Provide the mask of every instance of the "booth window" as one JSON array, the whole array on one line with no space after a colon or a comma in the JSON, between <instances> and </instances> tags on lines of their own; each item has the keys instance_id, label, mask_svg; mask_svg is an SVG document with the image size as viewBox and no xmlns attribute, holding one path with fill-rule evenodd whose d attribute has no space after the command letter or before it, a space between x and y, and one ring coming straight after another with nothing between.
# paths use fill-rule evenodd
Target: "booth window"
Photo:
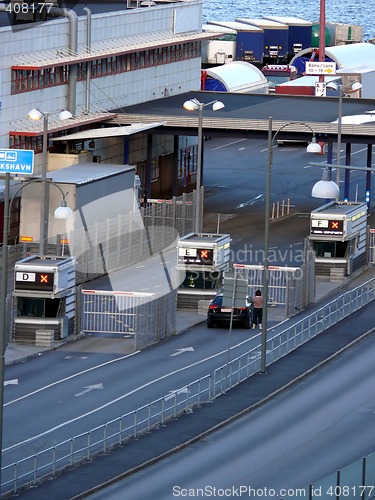
<instances>
[{"instance_id":1,"label":"booth window","mask_svg":"<svg viewBox=\"0 0 375 500\"><path fill-rule=\"evenodd\" d=\"M317 257L336 258L345 258L347 255L348 243L347 241L343 242L337 241L338 242L332 241L328 241L324 242L318 241L320 242L314 242L313 246L313 250L314 250Z\"/></svg>"},{"instance_id":2,"label":"booth window","mask_svg":"<svg viewBox=\"0 0 375 500\"><path fill-rule=\"evenodd\" d=\"M65 298L60 299L38 298L18 297L17 317L53 318L65 316Z\"/></svg>"}]
</instances>

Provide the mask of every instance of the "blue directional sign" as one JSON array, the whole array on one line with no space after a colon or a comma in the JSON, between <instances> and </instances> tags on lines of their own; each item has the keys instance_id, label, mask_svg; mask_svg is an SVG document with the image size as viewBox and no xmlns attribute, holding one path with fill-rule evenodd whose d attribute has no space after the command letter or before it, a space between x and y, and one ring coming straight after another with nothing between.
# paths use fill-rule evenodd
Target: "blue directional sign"
<instances>
[{"instance_id":1,"label":"blue directional sign","mask_svg":"<svg viewBox=\"0 0 375 500\"><path fill-rule=\"evenodd\" d=\"M7 150L0 150L0 173L20 174L25 175L29 175L33 174L34 158L34 150L25 150L9 149Z\"/></svg>"}]
</instances>

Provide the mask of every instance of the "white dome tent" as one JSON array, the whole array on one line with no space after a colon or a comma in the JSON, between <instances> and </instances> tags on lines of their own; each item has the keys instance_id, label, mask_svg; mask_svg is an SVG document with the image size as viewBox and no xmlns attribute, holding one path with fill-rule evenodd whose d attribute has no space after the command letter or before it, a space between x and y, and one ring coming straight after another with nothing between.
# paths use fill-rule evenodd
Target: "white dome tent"
<instances>
[{"instance_id":1,"label":"white dome tent","mask_svg":"<svg viewBox=\"0 0 375 500\"><path fill-rule=\"evenodd\" d=\"M268 93L268 81L259 69L250 63L242 61L235 61L228 64L203 70L207 78L204 83L204 90L229 92L240 93Z\"/></svg>"}]
</instances>

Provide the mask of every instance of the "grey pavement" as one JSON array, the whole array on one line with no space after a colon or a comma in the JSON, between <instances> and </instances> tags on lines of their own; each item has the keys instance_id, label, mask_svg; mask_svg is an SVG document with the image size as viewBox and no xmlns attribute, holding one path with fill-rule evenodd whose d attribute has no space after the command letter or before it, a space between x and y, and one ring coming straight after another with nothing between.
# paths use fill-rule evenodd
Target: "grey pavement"
<instances>
[{"instance_id":1,"label":"grey pavement","mask_svg":"<svg viewBox=\"0 0 375 500\"><path fill-rule=\"evenodd\" d=\"M69 343L77 341L76 350L87 352L115 352L121 354L125 354L133 352L133 341L121 338L106 338L103 336L95 336L83 333L78 335L72 335L60 342L55 342L52 347L38 347L33 344L13 341L8 344L5 354L5 365L9 365L27 360L49 350L63 348ZM345 278L344 281L336 283L330 281L328 277L318 277L316 281L316 305L327 300L336 293L355 287L367 281L375 276L375 267L371 266L361 271L355 273L351 276ZM177 311L176 316L176 334L180 334L198 324L205 322L205 315L200 315L193 311ZM268 324L272 326L288 319L286 315L283 307L269 307L268 314Z\"/></svg>"},{"instance_id":2,"label":"grey pavement","mask_svg":"<svg viewBox=\"0 0 375 500\"><path fill-rule=\"evenodd\" d=\"M373 319L375 312L375 300L354 314L325 331L286 356L267 367L267 373L254 375L211 403L169 422L157 430L128 443L124 446L64 474L54 480L42 484L38 487L20 493L23 498L33 500L77 500L88 496L106 485L111 484L201 439L206 438L209 434L264 403L303 378L364 338L375 338ZM328 279L317 280L317 304L308 307L319 308L319 302L327 302L342 292L356 287L374 277L375 267L369 267L362 272L352 276L341 283L330 283ZM188 327L188 319L192 324L194 316L196 321L205 319L189 313L181 313L181 321Z\"/></svg>"}]
</instances>

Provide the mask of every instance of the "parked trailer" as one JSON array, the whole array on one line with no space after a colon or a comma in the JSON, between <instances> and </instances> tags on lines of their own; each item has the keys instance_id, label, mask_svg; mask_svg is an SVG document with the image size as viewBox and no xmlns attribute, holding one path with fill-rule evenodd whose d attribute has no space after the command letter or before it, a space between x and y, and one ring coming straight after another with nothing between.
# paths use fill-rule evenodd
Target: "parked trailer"
<instances>
[{"instance_id":1,"label":"parked trailer","mask_svg":"<svg viewBox=\"0 0 375 500\"><path fill-rule=\"evenodd\" d=\"M289 29L288 25L265 19L259 18L237 18L236 21L242 23L258 27L264 31L264 44L263 53L264 57L267 61L280 62L287 59L288 51L288 33Z\"/></svg>"},{"instance_id":2,"label":"parked trailer","mask_svg":"<svg viewBox=\"0 0 375 500\"><path fill-rule=\"evenodd\" d=\"M237 22L227 21L229 22L213 21L208 21L208 25L214 25L235 30L237 34L236 55L235 59L239 61L244 61L252 63L263 63L264 37L264 30L258 27Z\"/></svg>"},{"instance_id":3,"label":"parked trailer","mask_svg":"<svg viewBox=\"0 0 375 500\"><path fill-rule=\"evenodd\" d=\"M266 19L280 23L288 25L289 28L288 33L288 59L289 59L302 50L311 46L312 38L312 27L313 23L309 21L295 17L281 16L262 16Z\"/></svg>"},{"instance_id":4,"label":"parked trailer","mask_svg":"<svg viewBox=\"0 0 375 500\"><path fill-rule=\"evenodd\" d=\"M214 38L202 41L202 65L213 65L226 64L235 60L236 58L237 34L235 30L229 28L206 24L202 26L202 31L206 33L213 33Z\"/></svg>"}]
</instances>

